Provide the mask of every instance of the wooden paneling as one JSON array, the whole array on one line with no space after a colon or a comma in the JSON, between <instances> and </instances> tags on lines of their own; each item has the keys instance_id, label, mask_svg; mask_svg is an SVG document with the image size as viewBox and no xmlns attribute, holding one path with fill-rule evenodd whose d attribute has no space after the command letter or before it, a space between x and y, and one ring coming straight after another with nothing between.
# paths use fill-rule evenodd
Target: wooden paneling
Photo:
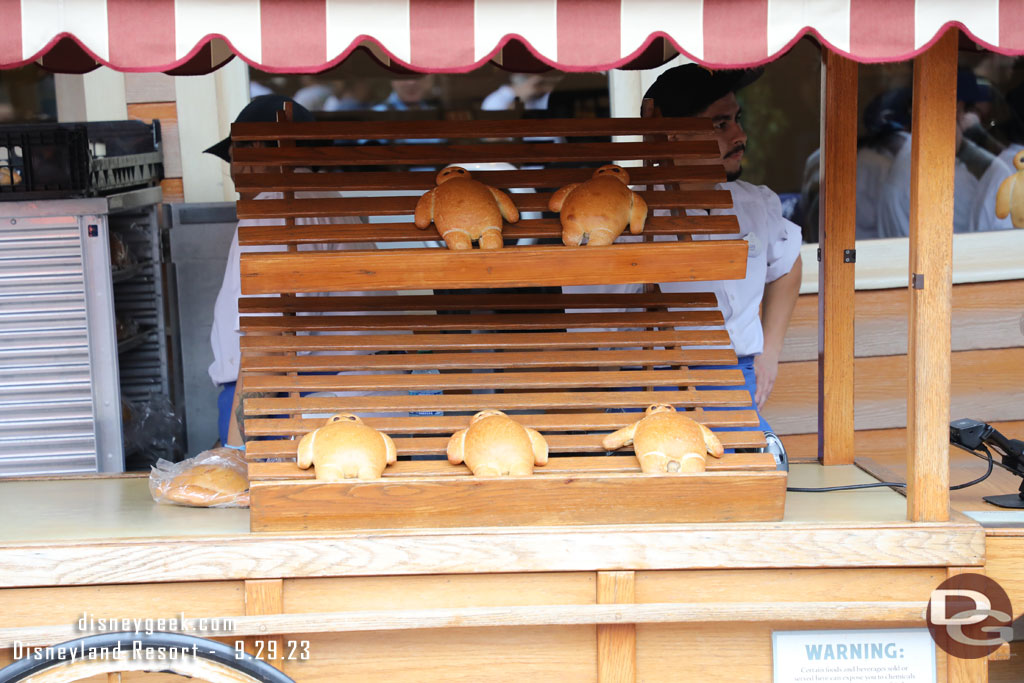
<instances>
[{"instance_id":1,"label":"wooden paneling","mask_svg":"<svg viewBox=\"0 0 1024 683\"><path fill-rule=\"evenodd\" d=\"M236 581L208 582L90 586L73 586L46 588L16 588L0 590L0 602L3 627L76 624L85 614L99 619L124 618L156 619L161 618L178 618L183 612L187 618L231 616L245 614L243 583Z\"/></svg>"},{"instance_id":2,"label":"wooden paneling","mask_svg":"<svg viewBox=\"0 0 1024 683\"><path fill-rule=\"evenodd\" d=\"M357 577L313 579L290 579L284 583L284 599L290 614L368 610L451 608L466 607L594 604L596 578L593 572L568 572L561 573L483 574L466 574L393 577Z\"/></svg>"},{"instance_id":3,"label":"wooden paneling","mask_svg":"<svg viewBox=\"0 0 1024 683\"><path fill-rule=\"evenodd\" d=\"M310 660L303 662L286 662L285 673L301 683L327 683L406 680L422 682L455 683L486 683L491 681L560 680L584 683L596 680L596 642L594 625L560 627L473 628L299 636L309 640Z\"/></svg>"},{"instance_id":4,"label":"wooden paneling","mask_svg":"<svg viewBox=\"0 0 1024 683\"><path fill-rule=\"evenodd\" d=\"M422 477L360 482L253 482L250 488L252 530L257 531L282 531L385 528L448 528L466 526L505 526L584 524L677 523L696 521L748 521L782 519L786 475L782 471L724 473L710 472L688 475L619 474L535 475L531 477L489 479L486 483L474 477ZM649 500L663 501L652 510Z\"/></svg>"},{"instance_id":5,"label":"wooden paneling","mask_svg":"<svg viewBox=\"0 0 1024 683\"><path fill-rule=\"evenodd\" d=\"M952 350L956 351L1024 346L1024 280L1006 280L997 282L956 284L952 291ZM855 296L856 318L856 336L855 353L857 357L906 354L907 350L907 323L909 312L909 292L904 289L860 290ZM782 356L783 363L816 359L818 312L817 294L799 296L784 344Z\"/></svg>"},{"instance_id":6,"label":"wooden paneling","mask_svg":"<svg viewBox=\"0 0 1024 683\"><path fill-rule=\"evenodd\" d=\"M1007 593L1014 608L1016 617L1020 617L1024 612L1024 570L1024 532L1018 529L1014 532L1007 530L1006 535L993 535L986 538L986 575L998 582ZM1008 494L1013 491L1003 491Z\"/></svg>"},{"instance_id":7,"label":"wooden paneling","mask_svg":"<svg viewBox=\"0 0 1024 683\"><path fill-rule=\"evenodd\" d=\"M129 103L127 109L128 117L149 123L156 119L160 121L161 141L161 148L163 155L164 174L166 178L175 178L180 179L182 175L182 169L177 116L177 106L173 99L173 84L171 101L152 101Z\"/></svg>"},{"instance_id":8,"label":"wooden paneling","mask_svg":"<svg viewBox=\"0 0 1024 683\"><path fill-rule=\"evenodd\" d=\"M598 624L597 629L597 666L599 683L631 683L636 680L636 624ZM635 603L635 572L598 572L597 603L602 604Z\"/></svg>"},{"instance_id":9,"label":"wooden paneling","mask_svg":"<svg viewBox=\"0 0 1024 683\"><path fill-rule=\"evenodd\" d=\"M950 417L973 417L990 421L1024 419L1024 401L1019 400L1024 382L1024 347L986 351L960 351L952 354L951 405L943 415L942 440L941 446L945 447ZM855 363L855 423L858 430L905 427L907 399L907 356L885 356L857 359ZM802 434L816 431L816 420L813 409L816 402L816 363L800 362L781 365L775 387L763 412L766 420L781 434Z\"/></svg>"},{"instance_id":10,"label":"wooden paneling","mask_svg":"<svg viewBox=\"0 0 1024 683\"><path fill-rule=\"evenodd\" d=\"M819 455L825 465L853 463L854 401L853 353L854 347L854 266L844 254L855 247L856 167L850 160L856 158L857 142L857 63L825 48L822 52L821 171L820 254L818 352L818 413Z\"/></svg>"},{"instance_id":11,"label":"wooden paneling","mask_svg":"<svg viewBox=\"0 0 1024 683\"><path fill-rule=\"evenodd\" d=\"M576 285L733 279L745 277L747 244L741 240L718 240L714 242L683 242L659 244L656 248L643 244L615 244L598 248L583 247L570 251L540 247L509 247L496 254L484 250L452 251L438 249L396 250L350 253L245 254L241 262L242 293L246 295L335 291L391 290L556 285Z\"/></svg>"}]
</instances>

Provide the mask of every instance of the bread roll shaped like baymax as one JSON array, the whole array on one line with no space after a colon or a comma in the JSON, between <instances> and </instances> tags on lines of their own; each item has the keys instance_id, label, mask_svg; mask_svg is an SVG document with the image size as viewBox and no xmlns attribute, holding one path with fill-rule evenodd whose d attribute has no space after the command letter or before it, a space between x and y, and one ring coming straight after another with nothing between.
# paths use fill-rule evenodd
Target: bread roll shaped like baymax
<instances>
[{"instance_id":1,"label":"bread roll shaped like baymax","mask_svg":"<svg viewBox=\"0 0 1024 683\"><path fill-rule=\"evenodd\" d=\"M509 196L500 190L472 179L469 171L455 165L441 170L436 177L437 186L420 197L416 205L414 220L417 228L424 229L433 221L438 231L450 250L472 250L472 241L479 241L480 249L500 249L503 245L502 234L503 218L510 223L519 221L519 213Z\"/></svg>"},{"instance_id":2,"label":"bread roll shaped like baymax","mask_svg":"<svg viewBox=\"0 0 1024 683\"><path fill-rule=\"evenodd\" d=\"M567 246L579 246L586 236L588 245L596 246L612 244L628 225L632 234L640 234L643 230L649 208L643 198L628 187L629 177L625 169L613 164L598 167L591 179L584 182L567 185L558 190L549 200L549 210L560 213L563 243Z\"/></svg>"},{"instance_id":3,"label":"bread roll shaped like baymax","mask_svg":"<svg viewBox=\"0 0 1024 683\"><path fill-rule=\"evenodd\" d=\"M720 458L724 451L719 439L705 426L678 412L671 405L657 404L647 408L644 418L604 437L602 444L606 450L615 450L632 443L643 473L689 473L705 471L707 453Z\"/></svg>"},{"instance_id":4,"label":"bread roll shaped like baymax","mask_svg":"<svg viewBox=\"0 0 1024 683\"><path fill-rule=\"evenodd\" d=\"M357 478L363 480L379 479L387 465L398 460L394 442L390 437L364 424L358 416L347 414L335 414L323 426L304 435L298 444L297 463L300 468L307 469L313 464L317 480L330 482Z\"/></svg>"},{"instance_id":5,"label":"bread roll shaped like baymax","mask_svg":"<svg viewBox=\"0 0 1024 683\"><path fill-rule=\"evenodd\" d=\"M1015 228L1024 228L1024 149L1017 152L1013 160L1016 172L1003 180L997 193L995 214L998 218L1003 219L1009 215Z\"/></svg>"},{"instance_id":6,"label":"bread roll shaped like baymax","mask_svg":"<svg viewBox=\"0 0 1024 683\"><path fill-rule=\"evenodd\" d=\"M485 410L474 415L468 428L457 432L450 438L447 447L448 460L453 464L465 463L475 476L487 477L532 475L534 466L546 465L548 458L548 446L542 435L534 429L524 427L498 410Z\"/></svg>"}]
</instances>

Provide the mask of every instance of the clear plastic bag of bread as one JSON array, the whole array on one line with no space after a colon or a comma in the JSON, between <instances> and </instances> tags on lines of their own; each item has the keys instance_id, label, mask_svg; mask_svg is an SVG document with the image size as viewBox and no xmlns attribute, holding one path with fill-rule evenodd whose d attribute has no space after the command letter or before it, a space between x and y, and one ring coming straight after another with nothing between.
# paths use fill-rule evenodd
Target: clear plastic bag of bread
<instances>
[{"instance_id":1,"label":"clear plastic bag of bread","mask_svg":"<svg viewBox=\"0 0 1024 683\"><path fill-rule=\"evenodd\" d=\"M149 479L149 486L152 497L158 503L200 507L249 507L247 468L243 453L234 449L221 447L205 451L192 458L174 464L161 458L152 468Z\"/></svg>"}]
</instances>

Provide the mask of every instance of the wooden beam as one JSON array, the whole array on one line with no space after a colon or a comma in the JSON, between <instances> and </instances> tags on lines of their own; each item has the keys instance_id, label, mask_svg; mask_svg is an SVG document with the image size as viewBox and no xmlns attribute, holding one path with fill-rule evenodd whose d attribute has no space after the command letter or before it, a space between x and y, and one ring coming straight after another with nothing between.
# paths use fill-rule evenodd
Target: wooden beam
<instances>
[{"instance_id":1,"label":"wooden beam","mask_svg":"<svg viewBox=\"0 0 1024 683\"><path fill-rule=\"evenodd\" d=\"M283 613L283 579L245 580L245 616L255 616L278 615ZM245 648L248 653L263 659L279 670L283 669L283 653L284 641L282 637L277 635L261 635L245 638Z\"/></svg>"},{"instance_id":2,"label":"wooden beam","mask_svg":"<svg viewBox=\"0 0 1024 683\"><path fill-rule=\"evenodd\" d=\"M850 464L854 461L854 323L855 267L853 259L847 256L855 247L858 66L855 62L826 49L823 53L822 76L822 97L820 203L820 276L818 352L818 458L825 465Z\"/></svg>"},{"instance_id":3,"label":"wooden beam","mask_svg":"<svg viewBox=\"0 0 1024 683\"><path fill-rule=\"evenodd\" d=\"M952 233L953 215L956 110L956 83L958 30L952 29L914 62L912 161L910 197L910 297L908 378L908 519L912 521L943 521L949 519L949 491L948 427L950 414L951 358Z\"/></svg>"},{"instance_id":4,"label":"wooden beam","mask_svg":"<svg viewBox=\"0 0 1024 683\"><path fill-rule=\"evenodd\" d=\"M597 670L599 683L633 683L636 679L636 625L631 623L597 625ZM635 573L631 571L612 571L597 573L597 604L635 603Z\"/></svg>"},{"instance_id":5,"label":"wooden beam","mask_svg":"<svg viewBox=\"0 0 1024 683\"><path fill-rule=\"evenodd\" d=\"M983 656L973 659L963 659L949 655L946 660L947 665L946 678L949 683L988 683L988 658ZM985 570L974 567L951 567L947 569L949 579L956 575L967 573L985 574Z\"/></svg>"}]
</instances>

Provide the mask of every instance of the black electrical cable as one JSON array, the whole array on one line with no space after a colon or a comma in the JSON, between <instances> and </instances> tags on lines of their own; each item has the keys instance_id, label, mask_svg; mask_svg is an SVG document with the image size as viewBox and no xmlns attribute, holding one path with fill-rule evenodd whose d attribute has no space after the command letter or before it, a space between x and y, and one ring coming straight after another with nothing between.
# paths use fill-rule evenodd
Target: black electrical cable
<instances>
[{"instance_id":1,"label":"black electrical cable","mask_svg":"<svg viewBox=\"0 0 1024 683\"><path fill-rule=\"evenodd\" d=\"M872 483L817 488L787 487L786 492L807 492L812 493L874 488L881 487L906 488L906 483L890 482L876 482ZM954 443L953 445L958 447L983 459L987 459L988 468L985 474L975 480L962 484L950 486L949 490L960 490L980 483L990 476L996 463L992 457L991 453L983 443L978 447L986 452L986 458L976 452Z\"/></svg>"},{"instance_id":2,"label":"black electrical cable","mask_svg":"<svg viewBox=\"0 0 1024 683\"><path fill-rule=\"evenodd\" d=\"M950 490L960 490L972 486L981 482L988 478L992 473L995 462L990 451L984 444L980 444L979 448L985 452L988 465L987 469L984 475L972 481L954 486L950 486ZM952 444L974 455L978 455L976 452L958 444Z\"/></svg>"}]
</instances>

